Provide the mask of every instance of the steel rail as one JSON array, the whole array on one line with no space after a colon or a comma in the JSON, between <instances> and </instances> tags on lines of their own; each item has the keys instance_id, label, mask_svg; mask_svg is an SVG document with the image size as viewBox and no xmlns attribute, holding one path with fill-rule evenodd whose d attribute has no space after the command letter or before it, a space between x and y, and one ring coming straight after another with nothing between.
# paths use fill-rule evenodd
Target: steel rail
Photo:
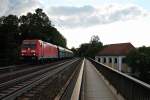
<instances>
[{"instance_id":1,"label":"steel rail","mask_svg":"<svg viewBox=\"0 0 150 100\"><path fill-rule=\"evenodd\" d=\"M57 65L52 66L38 71L34 72L30 74L25 75L14 79L0 84L0 90L4 89L5 87L10 85L11 83L13 86L13 83L16 84L20 82L21 81L23 81L32 77L36 75L38 75L50 70L51 70L60 66L70 61L66 61L66 62L61 63Z\"/></svg>"},{"instance_id":2,"label":"steel rail","mask_svg":"<svg viewBox=\"0 0 150 100\"><path fill-rule=\"evenodd\" d=\"M62 65L62 66L57 68L57 69L52 70L54 71L50 71L34 78L30 80L23 83L21 83L21 87L19 84L19 88L14 89L14 91L10 93L7 94L1 98L0 99L3 100L10 100L11 98L11 100L15 99L15 98L28 90L29 90L35 86L41 83L49 78L54 75L66 68L66 66L68 66L78 60L73 60L73 61L66 64L67 65Z\"/></svg>"},{"instance_id":3,"label":"steel rail","mask_svg":"<svg viewBox=\"0 0 150 100\"><path fill-rule=\"evenodd\" d=\"M29 74L29 73L37 71L46 67L50 65L51 64L47 64L45 65L41 65L34 67L36 66L29 68L20 70L11 72L10 73L6 73L1 75L0 76L1 83L0 81L1 84L2 82L7 80L7 81L13 78L16 78L18 76L25 75L25 74ZM55 64L55 63L51 63L54 64ZM57 64L58 63L56 63L56 64ZM23 73L24 73L24 74L23 74Z\"/></svg>"}]
</instances>

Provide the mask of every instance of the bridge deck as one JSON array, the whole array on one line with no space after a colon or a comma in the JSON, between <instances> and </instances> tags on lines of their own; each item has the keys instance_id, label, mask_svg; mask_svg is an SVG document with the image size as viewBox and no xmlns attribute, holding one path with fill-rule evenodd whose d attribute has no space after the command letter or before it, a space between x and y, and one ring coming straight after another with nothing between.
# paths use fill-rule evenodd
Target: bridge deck
<instances>
[{"instance_id":1,"label":"bridge deck","mask_svg":"<svg viewBox=\"0 0 150 100\"><path fill-rule=\"evenodd\" d=\"M87 60L85 60L84 74L83 79L83 83L81 96L81 100L116 100L115 96L113 94L104 82L102 78L98 73L92 64Z\"/></svg>"}]
</instances>

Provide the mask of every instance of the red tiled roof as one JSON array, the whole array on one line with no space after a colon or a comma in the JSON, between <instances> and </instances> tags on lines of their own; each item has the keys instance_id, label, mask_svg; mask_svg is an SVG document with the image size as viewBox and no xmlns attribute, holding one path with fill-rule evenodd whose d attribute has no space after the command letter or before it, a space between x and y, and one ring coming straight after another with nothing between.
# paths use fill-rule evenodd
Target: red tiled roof
<instances>
[{"instance_id":1,"label":"red tiled roof","mask_svg":"<svg viewBox=\"0 0 150 100\"><path fill-rule=\"evenodd\" d=\"M104 47L98 54L98 55L103 56L116 56L120 55L124 56L128 54L130 50L135 49L135 47L130 43L120 43L118 44L112 44L104 46Z\"/></svg>"}]
</instances>

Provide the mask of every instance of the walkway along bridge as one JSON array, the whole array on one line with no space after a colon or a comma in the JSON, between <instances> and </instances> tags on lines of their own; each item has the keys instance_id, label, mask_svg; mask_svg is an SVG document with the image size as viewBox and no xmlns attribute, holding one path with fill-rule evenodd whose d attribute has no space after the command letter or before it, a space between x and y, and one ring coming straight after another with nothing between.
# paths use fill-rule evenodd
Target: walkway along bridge
<instances>
[{"instance_id":1,"label":"walkway along bridge","mask_svg":"<svg viewBox=\"0 0 150 100\"><path fill-rule=\"evenodd\" d=\"M118 71L107 66L95 61L96 60L90 59L84 59L83 63L84 63L82 67L81 68L81 72L83 66L83 70L81 86L79 100L150 100L150 85L132 77L119 71ZM78 98L78 96L73 96L77 98L70 98L73 100L77 100ZM79 76L80 78L80 75Z\"/></svg>"}]
</instances>

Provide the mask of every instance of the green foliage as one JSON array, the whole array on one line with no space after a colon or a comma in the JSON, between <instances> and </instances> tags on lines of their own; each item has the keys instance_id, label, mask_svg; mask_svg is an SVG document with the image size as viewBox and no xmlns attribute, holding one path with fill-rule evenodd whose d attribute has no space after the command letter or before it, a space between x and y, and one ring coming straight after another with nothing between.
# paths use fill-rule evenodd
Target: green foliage
<instances>
[{"instance_id":1,"label":"green foliage","mask_svg":"<svg viewBox=\"0 0 150 100\"><path fill-rule=\"evenodd\" d=\"M0 24L0 43L1 47L0 52L0 63L1 65L5 65L6 61L8 63L12 63L16 61L17 59L17 54L18 56L17 52L18 44L17 37L18 39L17 35L19 31L18 26L18 17L14 15L10 15L6 17L2 16L4 17L1 17Z\"/></svg>"},{"instance_id":2,"label":"green foliage","mask_svg":"<svg viewBox=\"0 0 150 100\"><path fill-rule=\"evenodd\" d=\"M54 44L57 45L64 47L66 47L67 43L66 45L66 40L59 32L55 27L49 27L51 28L47 29L48 30L44 33L46 37L42 40L45 40L46 41Z\"/></svg>"},{"instance_id":3,"label":"green foliage","mask_svg":"<svg viewBox=\"0 0 150 100\"><path fill-rule=\"evenodd\" d=\"M78 49L77 49L73 47L71 49L72 53L73 51L74 56L77 56L78 54Z\"/></svg>"},{"instance_id":4,"label":"green foliage","mask_svg":"<svg viewBox=\"0 0 150 100\"><path fill-rule=\"evenodd\" d=\"M103 46L102 41L101 43L99 37L94 35L94 36L91 37L90 43L81 44L80 48L78 50L78 55L81 56L89 57L93 57L100 51Z\"/></svg>"},{"instance_id":5,"label":"green foliage","mask_svg":"<svg viewBox=\"0 0 150 100\"><path fill-rule=\"evenodd\" d=\"M88 49L90 45L89 43L83 43L85 44L81 44L78 50L78 52L79 56L83 56L87 57L88 55Z\"/></svg>"},{"instance_id":6,"label":"green foliage","mask_svg":"<svg viewBox=\"0 0 150 100\"><path fill-rule=\"evenodd\" d=\"M147 75L150 71L150 47L140 47L140 48L133 50L127 55L126 59L126 63L131 67L132 67L134 73L136 71L140 72L140 77L143 79L147 79Z\"/></svg>"},{"instance_id":7,"label":"green foliage","mask_svg":"<svg viewBox=\"0 0 150 100\"><path fill-rule=\"evenodd\" d=\"M97 44L100 40L98 36L97 35L93 35L91 38L90 43L95 44Z\"/></svg>"},{"instance_id":8,"label":"green foliage","mask_svg":"<svg viewBox=\"0 0 150 100\"><path fill-rule=\"evenodd\" d=\"M33 38L36 39L41 39L48 42L52 43L56 45L60 45L61 46L66 47L66 40L60 33L56 28L51 25L51 22L48 17L42 10L42 9L37 8L39 9L36 9L35 13L29 13L26 15L21 16L20 19L20 28L22 36L22 39L21 40L30 38L33 39Z\"/></svg>"}]
</instances>

